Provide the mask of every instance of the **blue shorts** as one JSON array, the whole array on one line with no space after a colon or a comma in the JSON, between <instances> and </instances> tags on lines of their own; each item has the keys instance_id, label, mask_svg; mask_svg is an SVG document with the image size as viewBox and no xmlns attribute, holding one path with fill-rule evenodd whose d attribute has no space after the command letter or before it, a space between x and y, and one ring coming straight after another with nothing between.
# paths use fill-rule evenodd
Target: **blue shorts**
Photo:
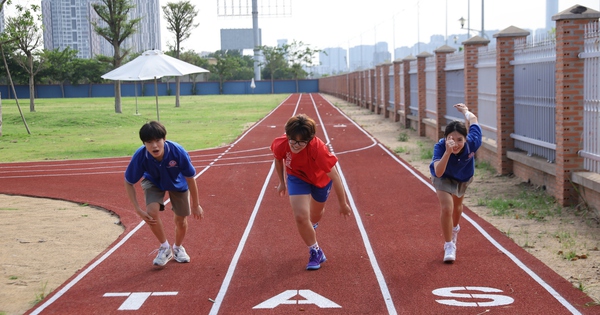
<instances>
[{"instance_id":1,"label":"blue shorts","mask_svg":"<svg viewBox=\"0 0 600 315\"><path fill-rule=\"evenodd\" d=\"M308 183L299 178L289 174L287 174L287 187L289 195L306 195L310 194L315 201L323 203L327 200L331 190L332 184L331 179L328 184L324 188L320 188L314 185Z\"/></svg>"}]
</instances>

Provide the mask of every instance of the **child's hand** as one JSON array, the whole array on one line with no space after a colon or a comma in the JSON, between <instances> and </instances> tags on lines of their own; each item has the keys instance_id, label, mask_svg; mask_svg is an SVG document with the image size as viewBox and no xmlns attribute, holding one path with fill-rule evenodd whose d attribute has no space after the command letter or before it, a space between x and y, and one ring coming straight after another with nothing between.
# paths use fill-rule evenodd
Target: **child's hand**
<instances>
[{"instance_id":1,"label":"child's hand","mask_svg":"<svg viewBox=\"0 0 600 315\"><path fill-rule=\"evenodd\" d=\"M452 136L451 136L447 138L445 144L446 142L446 150L448 151L452 151L456 145L454 140Z\"/></svg>"},{"instance_id":2,"label":"child's hand","mask_svg":"<svg viewBox=\"0 0 600 315\"><path fill-rule=\"evenodd\" d=\"M469 111L468 110L467 106L463 103L457 103L459 104L455 104L454 106L457 110L463 114L464 114Z\"/></svg>"},{"instance_id":3,"label":"child's hand","mask_svg":"<svg viewBox=\"0 0 600 315\"><path fill-rule=\"evenodd\" d=\"M350 207L347 203L342 204L344 205L340 205L340 214L344 216L345 219L351 215L352 211Z\"/></svg>"},{"instance_id":4,"label":"child's hand","mask_svg":"<svg viewBox=\"0 0 600 315\"><path fill-rule=\"evenodd\" d=\"M282 183L280 183L277 188L278 193L280 197L285 196L286 192L286 186Z\"/></svg>"},{"instance_id":5,"label":"child's hand","mask_svg":"<svg viewBox=\"0 0 600 315\"><path fill-rule=\"evenodd\" d=\"M204 218L204 213L202 207L199 205L194 206L196 207L192 207L191 211L194 218L196 219L200 219L200 220Z\"/></svg>"},{"instance_id":6,"label":"child's hand","mask_svg":"<svg viewBox=\"0 0 600 315\"><path fill-rule=\"evenodd\" d=\"M148 225L154 225L158 222L155 219L146 212L140 209L137 209L136 212Z\"/></svg>"}]
</instances>

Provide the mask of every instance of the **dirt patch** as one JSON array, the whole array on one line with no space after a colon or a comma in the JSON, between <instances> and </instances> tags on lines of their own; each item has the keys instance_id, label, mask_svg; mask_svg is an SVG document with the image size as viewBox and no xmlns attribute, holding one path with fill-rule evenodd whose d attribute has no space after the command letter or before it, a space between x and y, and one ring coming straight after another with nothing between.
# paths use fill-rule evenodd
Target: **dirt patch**
<instances>
[{"instance_id":1,"label":"dirt patch","mask_svg":"<svg viewBox=\"0 0 600 315\"><path fill-rule=\"evenodd\" d=\"M16 196L0 195L0 246L2 255L0 255L0 314L4 313L8 315L25 313L44 297L63 283L110 245L124 231L117 216L101 209L64 201Z\"/></svg>"}]
</instances>

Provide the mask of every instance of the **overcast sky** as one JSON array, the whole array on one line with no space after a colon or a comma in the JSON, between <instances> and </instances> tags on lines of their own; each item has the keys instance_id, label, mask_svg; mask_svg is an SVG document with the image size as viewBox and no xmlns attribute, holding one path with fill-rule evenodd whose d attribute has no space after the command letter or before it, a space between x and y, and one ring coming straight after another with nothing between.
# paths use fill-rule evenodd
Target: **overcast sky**
<instances>
[{"instance_id":1,"label":"overcast sky","mask_svg":"<svg viewBox=\"0 0 600 315\"><path fill-rule=\"evenodd\" d=\"M472 35L481 29L482 19L482 1L484 5L484 26L485 30L504 29L512 25L520 28L531 29L544 28L546 23L546 0L398 0L394 1L386 0L352 1L346 0L258 0L266 6L259 8L259 13L271 13L276 16L269 17L259 16L258 25L262 30L262 45L275 46L278 39L287 39L289 44L294 40L301 41L313 48L320 49L331 47L347 48L359 45L372 45L377 42L387 41L391 52L393 47L412 46L418 42L429 42L429 37L434 34L445 35L464 33L468 30L460 28L459 18L470 19L470 28L474 30ZM182 43L184 50L207 51L213 52L220 49L220 29L231 28L252 28L252 16L219 17L217 13L240 12L233 4L251 5L252 0L191 0L199 12L196 22L200 24L193 32L192 37ZM578 4L598 11L600 0L558 0L559 12ZM162 49L167 50L167 43L173 43L173 36L162 22ZM40 3L40 0L13 0L13 3ZM161 7L177 0L160 0Z\"/></svg>"}]
</instances>

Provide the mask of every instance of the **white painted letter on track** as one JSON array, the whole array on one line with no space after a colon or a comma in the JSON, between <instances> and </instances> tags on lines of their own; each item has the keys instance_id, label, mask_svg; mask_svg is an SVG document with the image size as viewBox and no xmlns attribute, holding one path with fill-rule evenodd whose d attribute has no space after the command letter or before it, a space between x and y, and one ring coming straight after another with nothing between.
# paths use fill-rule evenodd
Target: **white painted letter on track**
<instances>
[{"instance_id":1,"label":"white painted letter on track","mask_svg":"<svg viewBox=\"0 0 600 315\"><path fill-rule=\"evenodd\" d=\"M321 308L341 308L341 306L326 298L310 290L287 290L253 307L253 309L272 309L280 305L313 304ZM297 296L304 298L302 299L291 299Z\"/></svg>"},{"instance_id":2,"label":"white painted letter on track","mask_svg":"<svg viewBox=\"0 0 600 315\"><path fill-rule=\"evenodd\" d=\"M178 292L121 292L117 293L106 293L102 296L107 297L127 297L125 301L121 304L118 310L139 310L145 301L151 296L173 296L178 294Z\"/></svg>"},{"instance_id":3,"label":"white painted letter on track","mask_svg":"<svg viewBox=\"0 0 600 315\"><path fill-rule=\"evenodd\" d=\"M453 306L472 307L489 307L509 305L513 303L514 299L505 295L495 294L498 293L502 293L503 291L498 289L486 287L449 287L447 288L442 288L431 291L434 295L442 297L452 298L454 299L441 299L435 301L441 304ZM487 293L493 293L491 294L484 294L474 293L471 291ZM478 301L468 301L476 299ZM460 291L462 293L457 293L456 291Z\"/></svg>"}]
</instances>

